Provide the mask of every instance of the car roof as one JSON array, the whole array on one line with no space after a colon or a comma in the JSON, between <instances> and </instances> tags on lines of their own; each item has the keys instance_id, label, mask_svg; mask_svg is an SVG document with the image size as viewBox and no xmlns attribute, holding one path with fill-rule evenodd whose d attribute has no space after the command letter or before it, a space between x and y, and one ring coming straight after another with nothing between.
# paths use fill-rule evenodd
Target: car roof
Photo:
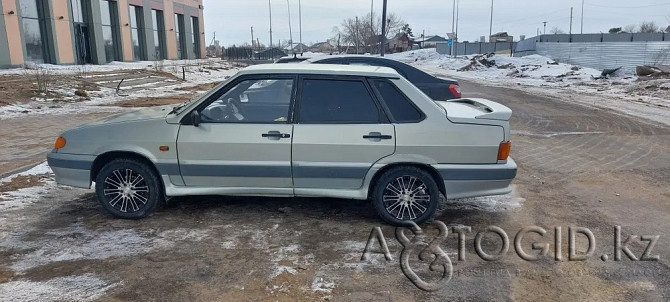
<instances>
[{"instance_id":1,"label":"car roof","mask_svg":"<svg viewBox=\"0 0 670 302\"><path fill-rule=\"evenodd\" d=\"M331 55L327 56L312 57L306 61L315 62L327 59L329 59L346 58L351 59L355 58L360 59L376 60L383 61L390 61L395 62L395 60L390 59L382 57L369 55Z\"/></svg>"},{"instance_id":2,"label":"car roof","mask_svg":"<svg viewBox=\"0 0 670 302\"><path fill-rule=\"evenodd\" d=\"M287 63L285 64L265 64L255 65L245 68L240 71L240 75L255 74L307 74L330 75L344 75L357 76L376 77L399 78L400 76L394 69L386 67L350 65L324 64L305 64Z\"/></svg>"}]
</instances>

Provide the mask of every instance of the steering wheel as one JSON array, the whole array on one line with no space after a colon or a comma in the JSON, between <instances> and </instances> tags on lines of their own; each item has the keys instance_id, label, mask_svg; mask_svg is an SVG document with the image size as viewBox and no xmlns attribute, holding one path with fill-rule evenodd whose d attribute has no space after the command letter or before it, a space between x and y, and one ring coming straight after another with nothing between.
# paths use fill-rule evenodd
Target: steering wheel
<instances>
[{"instance_id":1,"label":"steering wheel","mask_svg":"<svg viewBox=\"0 0 670 302\"><path fill-rule=\"evenodd\" d=\"M233 98L228 98L226 101L226 107L224 116L225 120L234 119L239 121L244 119L244 112L240 101Z\"/></svg>"}]
</instances>

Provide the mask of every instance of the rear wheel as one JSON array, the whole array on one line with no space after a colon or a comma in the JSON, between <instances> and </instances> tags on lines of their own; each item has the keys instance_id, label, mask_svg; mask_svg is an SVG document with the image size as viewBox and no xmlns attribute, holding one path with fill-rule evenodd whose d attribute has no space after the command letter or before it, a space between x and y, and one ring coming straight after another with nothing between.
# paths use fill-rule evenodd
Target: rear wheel
<instances>
[{"instance_id":1,"label":"rear wheel","mask_svg":"<svg viewBox=\"0 0 670 302\"><path fill-rule=\"evenodd\" d=\"M421 169L413 167L398 167L390 169L382 174L377 181L375 185L372 197L373 204L379 216L386 222L392 225L401 226L407 226L402 223L410 221L420 224L431 218L434 214L439 203L439 190L437 185L429 173Z\"/></svg>"},{"instance_id":2,"label":"rear wheel","mask_svg":"<svg viewBox=\"0 0 670 302\"><path fill-rule=\"evenodd\" d=\"M113 160L105 165L100 171L96 177L96 193L98 200L101 204L108 212L117 217L127 219L137 219L145 217L152 213L156 209L157 205L164 200L164 195L161 183L153 169L148 165L142 161L134 159L122 159Z\"/></svg>"}]
</instances>

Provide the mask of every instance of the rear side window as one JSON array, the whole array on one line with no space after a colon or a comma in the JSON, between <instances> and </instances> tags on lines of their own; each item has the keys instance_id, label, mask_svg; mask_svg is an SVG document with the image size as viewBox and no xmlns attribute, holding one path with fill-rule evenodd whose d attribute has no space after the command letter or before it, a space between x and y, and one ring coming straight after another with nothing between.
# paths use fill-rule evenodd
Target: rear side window
<instances>
[{"instance_id":1,"label":"rear side window","mask_svg":"<svg viewBox=\"0 0 670 302\"><path fill-rule=\"evenodd\" d=\"M302 92L298 110L299 123L310 123L314 124L325 123L379 123L380 117L378 108L363 81L353 80L337 80L305 79L303 82Z\"/></svg>"},{"instance_id":2,"label":"rear side window","mask_svg":"<svg viewBox=\"0 0 670 302\"><path fill-rule=\"evenodd\" d=\"M411 102L395 85L388 81L384 80L374 80L373 82L375 87L381 96L395 122L404 123L413 122L417 122L421 120L423 116L422 114Z\"/></svg>"}]
</instances>

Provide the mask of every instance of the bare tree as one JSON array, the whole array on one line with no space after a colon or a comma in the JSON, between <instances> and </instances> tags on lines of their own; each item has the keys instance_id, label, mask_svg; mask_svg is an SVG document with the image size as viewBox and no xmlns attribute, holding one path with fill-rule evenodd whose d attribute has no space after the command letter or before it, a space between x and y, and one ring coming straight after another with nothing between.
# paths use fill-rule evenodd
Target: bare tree
<instances>
[{"instance_id":1,"label":"bare tree","mask_svg":"<svg viewBox=\"0 0 670 302\"><path fill-rule=\"evenodd\" d=\"M633 24L631 24L624 26L623 31L623 32L628 33L635 33L637 28L637 26Z\"/></svg>"},{"instance_id":2,"label":"bare tree","mask_svg":"<svg viewBox=\"0 0 670 302\"><path fill-rule=\"evenodd\" d=\"M368 13L364 16L345 19L337 29L337 33L340 37L343 44L349 45L358 46L359 50L367 48L368 51L373 52L378 51L378 46L381 41L382 22L380 17L375 14ZM387 29L386 38L389 39L404 30L403 27L406 23L396 13L391 13L387 15Z\"/></svg>"},{"instance_id":3,"label":"bare tree","mask_svg":"<svg viewBox=\"0 0 670 302\"><path fill-rule=\"evenodd\" d=\"M659 31L659 26L656 25L655 22L651 21L645 21L640 24L640 28L639 32L644 33L654 33Z\"/></svg>"},{"instance_id":4,"label":"bare tree","mask_svg":"<svg viewBox=\"0 0 670 302\"><path fill-rule=\"evenodd\" d=\"M551 28L549 32L552 34L565 34L565 32L561 29L557 27L552 27L554 28Z\"/></svg>"}]
</instances>

